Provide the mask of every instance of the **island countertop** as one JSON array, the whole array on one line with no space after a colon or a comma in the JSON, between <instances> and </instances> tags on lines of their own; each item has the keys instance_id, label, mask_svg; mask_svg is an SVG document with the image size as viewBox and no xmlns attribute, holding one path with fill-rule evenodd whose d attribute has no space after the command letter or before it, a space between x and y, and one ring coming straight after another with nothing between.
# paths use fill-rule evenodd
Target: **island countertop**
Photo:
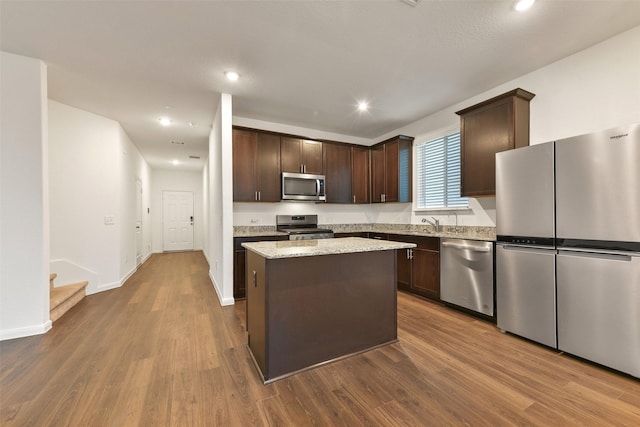
<instances>
[{"instance_id":1,"label":"island countertop","mask_svg":"<svg viewBox=\"0 0 640 427\"><path fill-rule=\"evenodd\" d=\"M417 244L355 237L350 237L346 238L341 238L310 240L297 240L252 242L242 243L243 247L254 252L267 259L286 258L314 256L347 253L367 252L414 248Z\"/></svg>"}]
</instances>

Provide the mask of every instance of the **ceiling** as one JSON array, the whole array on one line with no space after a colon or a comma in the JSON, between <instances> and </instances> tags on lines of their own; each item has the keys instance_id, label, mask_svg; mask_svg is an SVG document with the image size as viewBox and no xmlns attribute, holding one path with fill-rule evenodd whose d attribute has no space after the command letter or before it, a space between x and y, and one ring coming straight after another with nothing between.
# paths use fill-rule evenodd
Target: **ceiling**
<instances>
[{"instance_id":1,"label":"ceiling","mask_svg":"<svg viewBox=\"0 0 640 427\"><path fill-rule=\"evenodd\" d=\"M514 1L445 1L423 0L414 7L402 0L354 1L23 1L0 0L0 48L4 51L42 59L48 66L48 98L119 121L152 168L171 168L170 160L178 159L182 170L201 170L208 155L208 137L220 93L233 94L233 116L287 124L371 140L435 112L640 25L640 1L539 0L527 13L514 12ZM235 69L242 77L236 82L227 81L223 72ZM355 109L359 100L368 100L372 108L363 114ZM172 126L159 127L160 116L169 116ZM200 160L188 159L189 155L200 156Z\"/></svg>"}]
</instances>

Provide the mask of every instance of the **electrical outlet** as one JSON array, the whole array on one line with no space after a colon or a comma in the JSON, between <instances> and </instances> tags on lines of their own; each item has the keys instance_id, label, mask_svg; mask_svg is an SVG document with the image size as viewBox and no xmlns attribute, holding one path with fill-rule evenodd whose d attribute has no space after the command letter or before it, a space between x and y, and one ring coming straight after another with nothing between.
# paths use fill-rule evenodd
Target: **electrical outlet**
<instances>
[{"instance_id":1,"label":"electrical outlet","mask_svg":"<svg viewBox=\"0 0 640 427\"><path fill-rule=\"evenodd\" d=\"M253 218L249 221L253 224L258 223L259 221L259 219L257 218Z\"/></svg>"},{"instance_id":2,"label":"electrical outlet","mask_svg":"<svg viewBox=\"0 0 640 427\"><path fill-rule=\"evenodd\" d=\"M114 216L105 216L104 219L104 224L107 225L114 225L115 223L115 221Z\"/></svg>"}]
</instances>

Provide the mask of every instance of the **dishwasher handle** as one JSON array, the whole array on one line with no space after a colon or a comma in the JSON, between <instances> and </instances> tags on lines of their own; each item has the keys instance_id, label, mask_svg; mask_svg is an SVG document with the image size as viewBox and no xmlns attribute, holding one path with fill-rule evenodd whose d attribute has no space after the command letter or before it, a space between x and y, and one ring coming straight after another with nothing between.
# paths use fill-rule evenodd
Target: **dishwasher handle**
<instances>
[{"instance_id":1,"label":"dishwasher handle","mask_svg":"<svg viewBox=\"0 0 640 427\"><path fill-rule=\"evenodd\" d=\"M449 247L459 249L469 249L475 252L482 252L486 253L491 251L491 250L490 246L477 246L467 245L459 243L447 242L443 242L442 245L444 247Z\"/></svg>"}]
</instances>

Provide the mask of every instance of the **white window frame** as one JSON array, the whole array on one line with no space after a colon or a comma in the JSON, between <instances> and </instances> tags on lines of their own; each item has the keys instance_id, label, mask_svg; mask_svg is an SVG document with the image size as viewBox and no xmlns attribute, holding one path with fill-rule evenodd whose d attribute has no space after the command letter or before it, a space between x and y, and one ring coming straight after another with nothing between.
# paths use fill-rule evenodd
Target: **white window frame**
<instances>
[{"instance_id":1,"label":"white window frame","mask_svg":"<svg viewBox=\"0 0 640 427\"><path fill-rule=\"evenodd\" d=\"M415 192L414 196L413 211L417 213L424 212L432 213L436 212L465 211L470 211L469 200L468 197L466 206L432 206L434 207L419 206L420 200L420 193L423 189L421 184L419 175L421 170L420 163L420 151L422 146L440 140L444 139L456 134L459 134L460 130L455 127L423 139L425 140L415 145L414 182L414 186ZM445 182L448 180L446 174L446 163L442 166L444 169L444 175ZM443 196L446 204L446 183L443 189L445 193ZM446 162L446 151L443 154L443 161Z\"/></svg>"}]
</instances>

